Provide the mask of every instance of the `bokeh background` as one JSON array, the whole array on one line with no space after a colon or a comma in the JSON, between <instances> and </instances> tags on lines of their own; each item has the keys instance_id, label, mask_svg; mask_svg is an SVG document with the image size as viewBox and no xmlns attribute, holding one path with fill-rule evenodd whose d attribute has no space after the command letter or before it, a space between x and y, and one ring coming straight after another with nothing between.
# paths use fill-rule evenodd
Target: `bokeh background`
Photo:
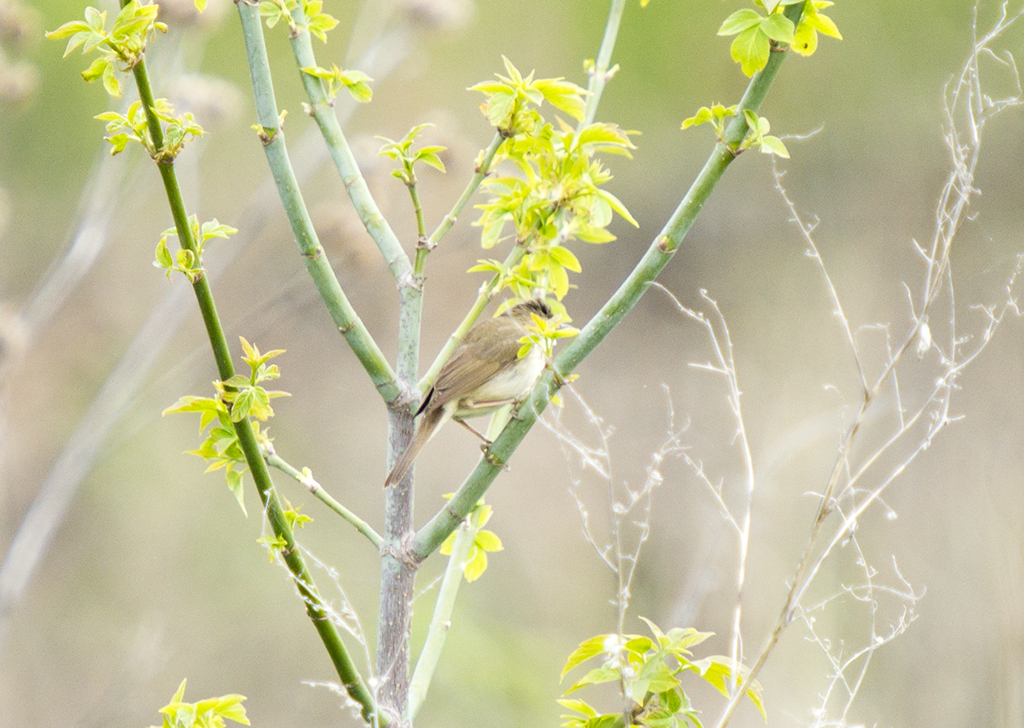
<instances>
[{"instance_id":1,"label":"bokeh background","mask_svg":"<svg viewBox=\"0 0 1024 728\"><path fill-rule=\"evenodd\" d=\"M268 563L254 489L244 518L220 477L183 452L198 443L194 418L159 414L182 394L207 394L216 375L191 295L178 276L170 284L151 265L155 243L170 221L156 172L137 148L110 160L95 116L112 103L77 75L87 62L40 35L83 12L80 0L4 0L0 173L0 417L0 553L6 552L44 483L63 483L71 499L41 560L0 616L0 726L149 726L185 676L188 698L242 692L254 726L356 725L324 682L335 677L283 570ZM846 722L876 725L1021 725L1024 721L1024 515L1021 323L1011 316L958 382L949 426L861 520L857 541L882 583L916 595L916 601L878 596L875 630L915 617L908 630L877 650ZM762 113L790 139L785 184L801 212L822 222L814 234L854 328L887 323L896 343L911 326L906 289L919 293L924 269L911 241L931 241L937 199L950 168L942 137L942 92L971 49L973 4L965 0L858 3L841 0L830 12L846 39L824 39L813 59L787 58ZM273 433L279 451L373 524L381 524L386 414L322 307L295 251L258 143L241 33L232 3L215 0L199 22L178 0L163 7L172 32L153 43L150 64L158 89L210 131L178 161L191 210L240 228L232 242L214 241L207 256L228 337L286 350ZM756 655L777 617L837 449L841 428L859 404L856 371L821 276L773 186L770 158L751 152L733 165L660 281L688 306L701 306L700 288L717 300L729 324L757 480L744 610L745 654ZM599 534L608 526L607 484L580 470L552 433L537 426L487 496L504 546L481 581L463 586L446 649L419 726L556 725L560 667L580 640L615 629L615 578L582 536L573 478ZM338 108L375 196L404 242L415 240L407 192L376 156L376 133L398 139L413 123L436 123L427 138L447 146L447 172L421 175L428 225L433 226L459 194L491 132L467 87L500 71L503 53L521 69L586 83L581 61L596 55L607 5L596 0L326 2L341 24L317 50L320 63L367 69L376 80L371 105ZM644 10L630 1L614 56L622 68L606 90L598 117L641 132L633 161L611 157L612 189L642 224L638 231L616 220L614 244L576 248L584 268L565 304L580 324L598 309L665 222L711 148L711 132L678 128L701 104L736 102L746 82L715 32L735 1L655 0ZM575 389L609 429L613 482L638 485L670 426L669 404L689 452L739 509L744 497L743 466L721 379L687 365L709 359L708 337L660 292L652 290L580 370ZM715 631L707 652L726 653L736 587L737 544L708 491L677 456L665 460L625 627L642 632L641 614L662 625ZM386 353L395 353L395 286L355 217L308 117L283 27L267 36L293 160L321 238L353 303ZM985 318L973 305L997 305L1021 250L1024 115L1012 110L986 127L972 214L953 251L959 334L977 339ZM833 681L825 653L798 621L786 632L761 675L771 726L812 724ZM275 473L281 492L316 520L301 533L303 543L336 572L373 641L378 559L369 544L295 484ZM429 361L474 297L482 278L464 271L482 256L468 212L429 260L423 361ZM476 463L478 445L458 428L438 436L420 459L417 515L425 521ZM870 606L846 598L816 613L816 627L833 651L848 656L871 642ZM849 543L826 563L808 605L865 579ZM910 398L927 389L939 356L933 349L902 381ZM882 368L886 333L868 328L858 334L870 372ZM891 400L865 425L863 448L877 446L892 428ZM593 444L597 439L574 399L567 398L565 427ZM697 684L692 694L706 721L714 721L725 701ZM1011 78L991 64L984 79L995 96L1014 91ZM431 591L417 602L416 638L421 639L433 604ZM1020 52L1023 28L1013 28L996 48ZM760 716L744 704L733 725L761 725ZM435 556L419 578L425 588L444 568ZM987 28L1000 6L983 1L979 23Z\"/></svg>"}]
</instances>

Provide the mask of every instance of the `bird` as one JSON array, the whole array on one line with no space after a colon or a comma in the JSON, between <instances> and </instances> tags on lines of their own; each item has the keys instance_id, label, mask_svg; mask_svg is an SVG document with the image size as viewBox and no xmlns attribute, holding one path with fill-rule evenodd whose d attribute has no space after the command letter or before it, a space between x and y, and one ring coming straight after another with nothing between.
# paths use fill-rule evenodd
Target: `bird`
<instances>
[{"instance_id":1,"label":"bird","mask_svg":"<svg viewBox=\"0 0 1024 728\"><path fill-rule=\"evenodd\" d=\"M515 305L497 317L475 323L442 368L416 413L418 423L411 442L395 463L384 484L386 488L400 481L408 471L420 451L443 424L452 418L488 442L485 438L463 422L464 419L491 414L507 404L521 402L528 396L545 366L544 354L539 346L533 345L523 357L519 356L524 329L535 315L544 320L554 317L550 306L543 300L532 299Z\"/></svg>"}]
</instances>

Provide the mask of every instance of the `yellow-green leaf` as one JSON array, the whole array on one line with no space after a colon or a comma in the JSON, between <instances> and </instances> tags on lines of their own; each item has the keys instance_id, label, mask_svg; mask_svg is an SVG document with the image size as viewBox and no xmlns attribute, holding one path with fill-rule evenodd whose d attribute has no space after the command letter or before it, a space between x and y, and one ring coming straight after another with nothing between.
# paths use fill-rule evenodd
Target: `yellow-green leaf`
<instances>
[{"instance_id":1,"label":"yellow-green leaf","mask_svg":"<svg viewBox=\"0 0 1024 728\"><path fill-rule=\"evenodd\" d=\"M581 272L581 266L577 258L569 249L562 246L554 246L550 251L551 258L566 268L577 273Z\"/></svg>"},{"instance_id":2,"label":"yellow-green leaf","mask_svg":"<svg viewBox=\"0 0 1024 728\"><path fill-rule=\"evenodd\" d=\"M790 156L788 151L783 142L778 138L774 136L764 136L761 141L761 149L762 153L775 155L788 159Z\"/></svg>"},{"instance_id":3,"label":"yellow-green leaf","mask_svg":"<svg viewBox=\"0 0 1024 728\"><path fill-rule=\"evenodd\" d=\"M725 36L737 34L760 24L763 18L758 12L752 9L746 8L736 11L728 16L719 29L717 33L720 36Z\"/></svg>"},{"instance_id":4,"label":"yellow-green leaf","mask_svg":"<svg viewBox=\"0 0 1024 728\"><path fill-rule=\"evenodd\" d=\"M784 44L792 44L794 28L793 22L788 18L781 14L771 14L762 21L760 25L761 30L771 39Z\"/></svg>"},{"instance_id":5,"label":"yellow-green leaf","mask_svg":"<svg viewBox=\"0 0 1024 728\"><path fill-rule=\"evenodd\" d=\"M615 195L608 191L603 189L598 189L597 194L609 204L614 211L635 227L639 228L639 223L634 219L625 206Z\"/></svg>"},{"instance_id":6,"label":"yellow-green leaf","mask_svg":"<svg viewBox=\"0 0 1024 728\"><path fill-rule=\"evenodd\" d=\"M491 531L487 530L480 530L477 534L475 541L476 546L488 552L495 552L503 550L503 546L499 537Z\"/></svg>"},{"instance_id":7,"label":"yellow-green leaf","mask_svg":"<svg viewBox=\"0 0 1024 728\"><path fill-rule=\"evenodd\" d=\"M794 39L791 47L793 51L802 56L811 56L816 50L818 42L817 31L807 23L801 23L798 27L794 34Z\"/></svg>"},{"instance_id":8,"label":"yellow-green leaf","mask_svg":"<svg viewBox=\"0 0 1024 728\"><path fill-rule=\"evenodd\" d=\"M473 554L464 567L464 576L469 584L480 578L487 568L488 560L486 553L483 549L473 548Z\"/></svg>"},{"instance_id":9,"label":"yellow-green leaf","mask_svg":"<svg viewBox=\"0 0 1024 728\"><path fill-rule=\"evenodd\" d=\"M503 92L499 92L494 94L487 103L485 112L490 122L493 126L501 126L506 120L511 113L514 106L515 97L511 93Z\"/></svg>"},{"instance_id":10,"label":"yellow-green leaf","mask_svg":"<svg viewBox=\"0 0 1024 728\"><path fill-rule=\"evenodd\" d=\"M612 638L616 638L618 636L603 634L588 639L581 643L577 649L569 656L560 676L560 680L564 678L567 673L575 667L584 662L598 655L603 654L606 650L606 646Z\"/></svg>"},{"instance_id":11,"label":"yellow-green leaf","mask_svg":"<svg viewBox=\"0 0 1024 728\"><path fill-rule=\"evenodd\" d=\"M691 663L701 676L718 690L722 694L726 696L730 695L730 686L726 683L733 680L733 662L731 658L726 656L711 656ZM761 714L763 719L767 722L767 716L763 700L763 689L759 681L753 680L745 693ZM741 682L749 672L749 669L741 665L738 671L738 677Z\"/></svg>"},{"instance_id":12,"label":"yellow-green leaf","mask_svg":"<svg viewBox=\"0 0 1024 728\"><path fill-rule=\"evenodd\" d=\"M842 36L838 28L832 19L816 11L806 15L804 21L823 34L837 39L842 41ZM815 2L815 7L819 4Z\"/></svg>"},{"instance_id":13,"label":"yellow-green leaf","mask_svg":"<svg viewBox=\"0 0 1024 728\"><path fill-rule=\"evenodd\" d=\"M743 73L749 77L766 66L770 53L770 45L768 37L761 30L758 25L745 30L734 39L730 49L733 60L740 63Z\"/></svg>"}]
</instances>

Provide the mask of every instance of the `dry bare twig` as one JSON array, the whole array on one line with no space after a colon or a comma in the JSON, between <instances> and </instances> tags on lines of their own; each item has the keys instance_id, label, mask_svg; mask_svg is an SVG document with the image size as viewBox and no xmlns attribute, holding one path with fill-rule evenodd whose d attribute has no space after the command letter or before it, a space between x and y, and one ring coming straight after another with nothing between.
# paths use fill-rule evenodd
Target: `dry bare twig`
<instances>
[{"instance_id":1,"label":"dry bare twig","mask_svg":"<svg viewBox=\"0 0 1024 728\"><path fill-rule=\"evenodd\" d=\"M912 619L914 603L920 598L893 565L902 588L882 587L874 582L875 572L864 557L854 533L860 519L948 424L957 420L951 406L961 373L982 353L1006 314L1020 315L1013 289L1024 262L1020 256L1007 282L1005 299L997 305L969 307L985 317L972 337L957 334L957 311L950 254L956 235L967 220L970 201L976 192L974 176L980 153L983 126L997 114L1024 103L1019 76L1011 55L995 53L991 45L1024 14L1024 8L1011 15L1005 1L991 30L978 39L976 5L974 16L974 46L959 74L946 86L944 139L949 150L951 171L937 201L935 235L927 248L913 242L925 265L920 297L915 299L907 285L911 324L894 349L891 343L891 326L875 326L886 333L888 357L875 381L870 384L857 340L846 317L838 293L812 235L817 223L804 222L782 185L782 173L775 172L776 187L808 247L807 254L818 264L855 360L863 389L862 405L846 429L831 475L820 495L820 503L802 556L797 564L784 605L775 626L751 670L733 696L716 725L721 728L729 723L749 681L755 679L786 627L798 616L808 626L812 640L817 638L803 602L823 565L839 544L853 543L866 582L844 593L870 606L872 630L868 644L845 658L829 644L821 642L832 664L833 679L816 714L817 725L844 725L873 651L902 632ZM855 457L853 449L870 410L877 410L881 395L890 391L897 405L895 419L877 418L872 424L883 444ZM1012 75L1017 93L995 100L983 93L979 65L981 58L991 58ZM939 373L923 391L908 392L900 383L899 372L933 352L937 353ZM908 607L884 633L878 631L874 612L880 590L900 597ZM838 722L828 722L826 710L832 690L843 685L847 699ZM934 340L929 323L940 303L947 310L948 329L941 344ZM914 345L919 360L909 361L905 354ZM846 674L859 663L860 668L852 682Z\"/></svg>"}]
</instances>

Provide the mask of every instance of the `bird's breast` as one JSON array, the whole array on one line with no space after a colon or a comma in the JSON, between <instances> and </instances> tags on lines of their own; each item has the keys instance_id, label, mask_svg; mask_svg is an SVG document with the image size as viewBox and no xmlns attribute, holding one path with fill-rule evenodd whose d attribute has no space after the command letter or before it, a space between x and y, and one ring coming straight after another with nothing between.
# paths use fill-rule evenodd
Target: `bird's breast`
<instances>
[{"instance_id":1,"label":"bird's breast","mask_svg":"<svg viewBox=\"0 0 1024 728\"><path fill-rule=\"evenodd\" d=\"M537 380L544 367L545 362L541 350L535 345L527 355L519 359L511 366L500 372L461 398L454 416L458 418L479 416L496 410L508 402L521 400L527 396ZM488 403L494 403L494 407L489 407Z\"/></svg>"}]
</instances>

